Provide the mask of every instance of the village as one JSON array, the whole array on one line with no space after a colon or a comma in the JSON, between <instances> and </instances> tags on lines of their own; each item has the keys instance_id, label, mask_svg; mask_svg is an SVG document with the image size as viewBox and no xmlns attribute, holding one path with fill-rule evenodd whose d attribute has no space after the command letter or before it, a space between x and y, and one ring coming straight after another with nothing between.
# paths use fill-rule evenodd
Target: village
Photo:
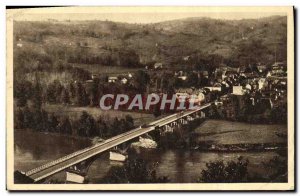
<instances>
[{"instance_id":1,"label":"village","mask_svg":"<svg viewBox=\"0 0 300 196\"><path fill-rule=\"evenodd\" d=\"M282 107L286 107L287 101L287 71L286 64L282 62L276 62L270 66L262 65L253 65L243 66L236 68L224 65L218 67L210 73L206 70L197 71L193 70L174 70L165 68L162 63L155 63L152 67L146 66L144 72L150 79L145 94L157 93L161 96L165 93L175 93L179 103L182 97L188 98L194 98L194 102L199 105L213 101L222 118L234 120L237 120L241 114L243 108L247 107L248 111L243 111L245 115L251 115L255 112L257 114L263 114L266 110L270 111ZM121 85L123 88L132 84L135 79L135 73L128 72L126 73L110 74L105 77L108 84L113 85ZM157 78L158 73L168 76L168 81L175 81L171 89L164 88L164 78ZM91 89L90 87L100 76L94 72L91 77L92 79L85 82L85 89ZM195 86L191 86L189 77L193 77L192 81ZM189 58L185 57L186 61ZM87 95L90 92L87 90Z\"/></svg>"}]
</instances>

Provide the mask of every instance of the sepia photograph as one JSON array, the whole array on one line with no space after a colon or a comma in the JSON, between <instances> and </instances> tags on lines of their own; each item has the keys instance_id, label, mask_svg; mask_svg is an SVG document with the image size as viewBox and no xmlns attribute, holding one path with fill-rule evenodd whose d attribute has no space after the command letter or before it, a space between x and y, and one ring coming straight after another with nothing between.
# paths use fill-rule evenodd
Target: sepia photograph
<instances>
[{"instance_id":1,"label":"sepia photograph","mask_svg":"<svg viewBox=\"0 0 300 196\"><path fill-rule=\"evenodd\" d=\"M222 190L257 191L264 190L275 191L294 190L295 151L294 96L294 7L286 7L82 7L6 8L7 38L7 84L6 122L7 148L7 190L16 190L145 190L160 191L173 190L186 191L207 190L218 191Z\"/></svg>"}]
</instances>

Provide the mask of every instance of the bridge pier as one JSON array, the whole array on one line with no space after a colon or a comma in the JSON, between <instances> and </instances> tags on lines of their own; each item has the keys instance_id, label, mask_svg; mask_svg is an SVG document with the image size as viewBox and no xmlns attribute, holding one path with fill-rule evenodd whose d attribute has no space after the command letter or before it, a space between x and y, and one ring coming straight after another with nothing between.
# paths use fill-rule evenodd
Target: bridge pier
<instances>
[{"instance_id":1,"label":"bridge pier","mask_svg":"<svg viewBox=\"0 0 300 196\"><path fill-rule=\"evenodd\" d=\"M205 112L201 111L200 116L201 118L205 118L206 116Z\"/></svg>"},{"instance_id":2,"label":"bridge pier","mask_svg":"<svg viewBox=\"0 0 300 196\"><path fill-rule=\"evenodd\" d=\"M195 119L192 115L188 115L190 116L187 116L187 121L193 121Z\"/></svg>"},{"instance_id":3,"label":"bridge pier","mask_svg":"<svg viewBox=\"0 0 300 196\"><path fill-rule=\"evenodd\" d=\"M87 176L88 170L91 165L98 157L99 156L95 156L93 157L88 159L70 167L67 169L66 170L66 182L73 183L77 183L81 184L85 182L85 177Z\"/></svg>"},{"instance_id":4,"label":"bridge pier","mask_svg":"<svg viewBox=\"0 0 300 196\"><path fill-rule=\"evenodd\" d=\"M160 135L163 136L165 133L170 132L172 133L173 131L173 127L170 123L169 125L164 125L160 131Z\"/></svg>"}]
</instances>

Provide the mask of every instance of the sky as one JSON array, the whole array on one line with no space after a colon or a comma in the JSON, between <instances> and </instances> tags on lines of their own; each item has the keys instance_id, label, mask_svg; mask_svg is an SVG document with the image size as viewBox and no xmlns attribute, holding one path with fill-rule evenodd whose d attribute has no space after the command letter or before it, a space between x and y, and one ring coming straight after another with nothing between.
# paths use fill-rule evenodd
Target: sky
<instances>
[{"instance_id":1,"label":"sky","mask_svg":"<svg viewBox=\"0 0 300 196\"><path fill-rule=\"evenodd\" d=\"M267 9L263 9L235 8L230 10L228 9L195 7L155 7L142 8L134 7L102 7L98 8L92 7L85 7L83 10L81 6L76 8L49 8L37 9L17 10L14 14L14 20L41 21L51 19L60 20L58 21L71 20L106 20L118 22L137 23L152 23L194 17L207 17L217 19L233 20L246 19L254 19L277 15L283 16L287 14L282 9L273 9L269 11Z\"/></svg>"}]
</instances>

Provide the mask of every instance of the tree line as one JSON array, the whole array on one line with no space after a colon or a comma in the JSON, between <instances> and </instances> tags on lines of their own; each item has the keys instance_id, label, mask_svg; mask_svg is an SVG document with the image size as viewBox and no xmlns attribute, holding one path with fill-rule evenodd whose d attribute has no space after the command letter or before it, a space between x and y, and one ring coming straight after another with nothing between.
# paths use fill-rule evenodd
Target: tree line
<instances>
[{"instance_id":1,"label":"tree line","mask_svg":"<svg viewBox=\"0 0 300 196\"><path fill-rule=\"evenodd\" d=\"M256 101L254 105L253 104L250 98L251 98L249 94L244 95L238 99L238 97L233 95L229 96L229 100L222 105L221 107L214 104L212 104L209 110L209 114L210 118L217 119L224 119L243 122L252 123L278 123L287 124L287 103L281 103L277 106L271 107L270 103L263 101L262 97L260 93L256 93L255 97ZM231 111L231 115L229 116L226 111Z\"/></svg>"},{"instance_id":2,"label":"tree line","mask_svg":"<svg viewBox=\"0 0 300 196\"><path fill-rule=\"evenodd\" d=\"M78 119L71 119L66 116L59 116L41 109L34 108L26 106L15 111L14 122L14 127L17 129L31 129L36 131L45 132L50 132L71 135L86 137L99 137L105 139L115 136L128 131L134 128L134 122L133 118L129 115L127 115L123 118L104 118L102 115L95 119L93 116L84 111Z\"/></svg>"},{"instance_id":3,"label":"tree line","mask_svg":"<svg viewBox=\"0 0 300 196\"><path fill-rule=\"evenodd\" d=\"M59 80L55 80L47 85L45 84L41 84L37 78L34 82L24 79L16 79L14 83L14 97L17 101L17 106L22 107L26 105L29 100L38 99L41 103L60 104L70 104L78 106L95 106L99 105L99 101L103 94L109 94L126 94L130 95L141 94L145 93L148 84L150 79L149 76L144 74L140 76L136 74L130 83L125 85L120 83L108 83L107 77L103 77L99 79L90 80L87 82L73 80L67 83L63 83ZM144 81L141 84L140 81Z\"/></svg>"},{"instance_id":4,"label":"tree line","mask_svg":"<svg viewBox=\"0 0 300 196\"><path fill-rule=\"evenodd\" d=\"M207 162L205 167L201 172L198 178L195 182L198 183L230 183L253 182L287 182L287 161L286 157L276 156L265 162L261 162L260 165L268 173L264 175L261 175L255 172L249 173L249 160L241 156L236 160L232 160L227 162L221 161ZM139 158L134 158L126 161L122 167L112 167L104 178L99 181L99 183L116 183L114 184L123 183L170 183L171 179L166 176L157 176L156 169L158 165L154 166L148 163L144 160Z\"/></svg>"}]
</instances>

